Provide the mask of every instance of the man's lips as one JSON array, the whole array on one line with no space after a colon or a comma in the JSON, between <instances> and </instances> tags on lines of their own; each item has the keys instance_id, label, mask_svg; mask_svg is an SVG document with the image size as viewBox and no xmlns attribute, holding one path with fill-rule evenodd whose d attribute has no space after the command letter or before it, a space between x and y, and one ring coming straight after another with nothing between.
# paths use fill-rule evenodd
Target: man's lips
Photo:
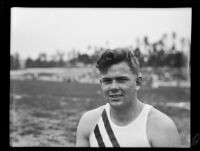
<instances>
[{"instance_id":1,"label":"man's lips","mask_svg":"<svg viewBox=\"0 0 200 151\"><path fill-rule=\"evenodd\" d=\"M124 95L109 95L109 97L114 98L122 97Z\"/></svg>"}]
</instances>

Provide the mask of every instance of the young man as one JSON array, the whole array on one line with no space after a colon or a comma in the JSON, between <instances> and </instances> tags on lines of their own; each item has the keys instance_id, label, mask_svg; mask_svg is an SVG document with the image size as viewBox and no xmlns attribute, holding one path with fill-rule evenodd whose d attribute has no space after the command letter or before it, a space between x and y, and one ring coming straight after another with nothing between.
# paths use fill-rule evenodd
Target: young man
<instances>
[{"instance_id":1,"label":"young man","mask_svg":"<svg viewBox=\"0 0 200 151\"><path fill-rule=\"evenodd\" d=\"M180 147L180 138L176 127L174 123L168 116L156 109L150 105L141 102L137 97L137 91L141 83L141 77L138 75L139 71L139 63L137 59L130 51L126 50L121 50L108 50L103 53L100 57L97 62L97 67L101 74L100 82L103 93L108 103L95 109L91 110L87 112L82 116L78 125L77 130L76 146L79 147Z\"/></svg>"}]
</instances>

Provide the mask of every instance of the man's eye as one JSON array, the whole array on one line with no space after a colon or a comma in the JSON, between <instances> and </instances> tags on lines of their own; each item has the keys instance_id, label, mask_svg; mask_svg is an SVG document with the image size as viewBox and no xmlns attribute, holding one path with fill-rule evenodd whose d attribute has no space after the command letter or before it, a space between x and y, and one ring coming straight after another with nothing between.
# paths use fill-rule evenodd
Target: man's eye
<instances>
[{"instance_id":1,"label":"man's eye","mask_svg":"<svg viewBox=\"0 0 200 151\"><path fill-rule=\"evenodd\" d=\"M118 78L117 81L120 82L125 82L129 80L126 78Z\"/></svg>"},{"instance_id":2,"label":"man's eye","mask_svg":"<svg viewBox=\"0 0 200 151\"><path fill-rule=\"evenodd\" d=\"M103 79L102 82L107 84L112 82L112 80L108 79Z\"/></svg>"}]
</instances>

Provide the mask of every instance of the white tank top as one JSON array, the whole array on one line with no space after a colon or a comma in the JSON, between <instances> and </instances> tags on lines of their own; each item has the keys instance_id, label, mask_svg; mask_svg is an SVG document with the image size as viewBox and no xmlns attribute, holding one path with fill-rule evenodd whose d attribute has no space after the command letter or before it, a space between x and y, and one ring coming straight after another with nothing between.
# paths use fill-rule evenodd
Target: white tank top
<instances>
[{"instance_id":1,"label":"white tank top","mask_svg":"<svg viewBox=\"0 0 200 151\"><path fill-rule=\"evenodd\" d=\"M151 147L147 137L146 130L146 123L149 111L152 106L147 104L145 104L145 105L140 113L134 121L129 124L125 126L118 126L112 122L110 115L110 105L107 103L98 122L89 137L90 148L91 147Z\"/></svg>"}]
</instances>

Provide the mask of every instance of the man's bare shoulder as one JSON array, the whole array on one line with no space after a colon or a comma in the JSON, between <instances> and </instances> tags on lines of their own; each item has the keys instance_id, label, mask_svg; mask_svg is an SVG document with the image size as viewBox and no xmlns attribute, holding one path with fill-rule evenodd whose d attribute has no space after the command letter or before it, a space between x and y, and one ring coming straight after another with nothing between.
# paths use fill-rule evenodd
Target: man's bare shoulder
<instances>
[{"instance_id":1,"label":"man's bare shoulder","mask_svg":"<svg viewBox=\"0 0 200 151\"><path fill-rule=\"evenodd\" d=\"M172 120L169 116L157 109L153 107L152 107L150 111L148 121L152 123L153 125L153 123L157 125L158 124L165 124L165 126L168 126L173 125L174 122Z\"/></svg>"},{"instance_id":2,"label":"man's bare shoulder","mask_svg":"<svg viewBox=\"0 0 200 151\"><path fill-rule=\"evenodd\" d=\"M169 116L164 113L153 107L152 107L150 111L149 116L147 122L147 132L148 138L152 141L150 142L155 144L154 145L159 147L166 146L179 146L180 144L179 136L177 128L174 122Z\"/></svg>"},{"instance_id":3,"label":"man's bare shoulder","mask_svg":"<svg viewBox=\"0 0 200 151\"><path fill-rule=\"evenodd\" d=\"M103 105L99 107L85 112L82 116L81 119L86 121L90 123L90 122L94 122L98 120L99 118L100 117L105 105Z\"/></svg>"},{"instance_id":4,"label":"man's bare shoulder","mask_svg":"<svg viewBox=\"0 0 200 151\"><path fill-rule=\"evenodd\" d=\"M89 134L94 127L98 121L100 117L105 105L103 105L99 107L85 112L82 116L79 122L79 126L78 127L84 131L85 131L85 134L89 135Z\"/></svg>"}]
</instances>

